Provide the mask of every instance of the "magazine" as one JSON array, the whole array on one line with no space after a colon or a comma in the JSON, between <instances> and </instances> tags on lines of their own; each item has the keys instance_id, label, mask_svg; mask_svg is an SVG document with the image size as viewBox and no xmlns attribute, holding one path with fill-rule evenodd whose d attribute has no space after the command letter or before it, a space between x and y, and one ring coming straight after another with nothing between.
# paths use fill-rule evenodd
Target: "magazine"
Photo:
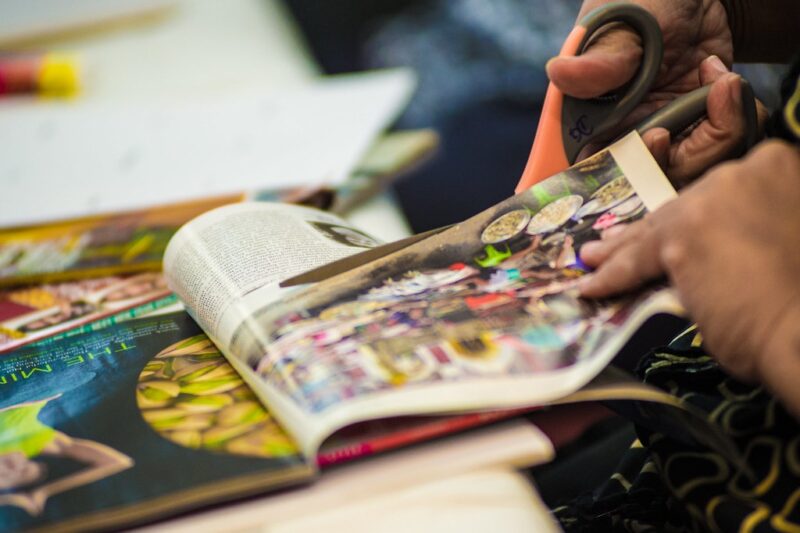
<instances>
[{"instance_id":1,"label":"magazine","mask_svg":"<svg viewBox=\"0 0 800 533\"><path fill-rule=\"evenodd\" d=\"M175 299L166 285L163 275L159 272L146 272L133 275L108 276L92 279L19 287L0 290L0 354L41 339L94 323L101 319L116 321L113 317L138 308L148 302L153 309L171 305Z\"/></svg>"},{"instance_id":2,"label":"magazine","mask_svg":"<svg viewBox=\"0 0 800 533\"><path fill-rule=\"evenodd\" d=\"M456 415L402 417L361 422L338 431L321 446L315 459L301 453L298 443L287 433L215 346L184 311L160 311L114 324L108 322L28 345L0 358L0 521L7 530L83 531L133 525L181 514L204 505L215 504L311 481L330 467L370 455L493 423L494 446L482 446L481 458L526 467L553 459L552 444L529 422L520 418L499 422L531 409L483 411ZM608 368L586 386L554 403L626 399L623 407L641 423L667 423L724 451L730 451L728 441L715 439L715 429L669 394L642 384ZM465 444L482 441L480 429L447 440L448 461L457 471L467 458L459 456ZM388 488L399 481L396 470L378 471L381 486ZM430 450L419 446L410 454L419 461ZM430 476L432 472L414 472L417 478ZM519 443L521 428L528 429Z\"/></svg>"},{"instance_id":3,"label":"magazine","mask_svg":"<svg viewBox=\"0 0 800 533\"><path fill-rule=\"evenodd\" d=\"M141 210L86 217L40 225L0 230L0 287L88 278L148 271L159 271L164 250L169 240L178 228L187 221L215 207L242 200L244 195L228 196L160 206Z\"/></svg>"},{"instance_id":4,"label":"magazine","mask_svg":"<svg viewBox=\"0 0 800 533\"><path fill-rule=\"evenodd\" d=\"M168 245L164 261L166 279L191 314L297 442L305 455L314 458L322 442L337 430L362 421L404 415L439 414L528 407L553 402L579 390L601 372L630 337L648 318L660 313L682 314L679 303L669 290L656 288L604 302L580 299L575 285L587 270L579 259L580 246L614 224L635 220L676 194L636 133L632 134L583 162L447 230L404 249L311 286L280 288L282 279L379 244L366 233L329 214L296 206L269 204L238 204L219 208L194 219L179 230Z\"/></svg>"},{"instance_id":5,"label":"magazine","mask_svg":"<svg viewBox=\"0 0 800 533\"><path fill-rule=\"evenodd\" d=\"M309 477L313 471L249 389L185 312L140 318L99 329L27 346L0 357L0 521L5 531L46 527L61 531L102 529L179 513L202 502L220 501L294 483Z\"/></svg>"}]
</instances>

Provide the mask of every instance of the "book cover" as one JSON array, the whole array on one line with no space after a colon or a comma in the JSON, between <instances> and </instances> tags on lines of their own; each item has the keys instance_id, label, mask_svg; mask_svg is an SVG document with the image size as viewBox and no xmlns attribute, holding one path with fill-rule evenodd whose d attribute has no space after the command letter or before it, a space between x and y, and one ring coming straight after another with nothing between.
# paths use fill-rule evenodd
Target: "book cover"
<instances>
[{"instance_id":1,"label":"book cover","mask_svg":"<svg viewBox=\"0 0 800 533\"><path fill-rule=\"evenodd\" d=\"M175 514L206 503L217 502L305 480L313 474L291 441L192 320L183 312L143 318L51 342L25 347L0 358L0 524L11 530L44 527L62 531L115 527Z\"/></svg>"}]
</instances>

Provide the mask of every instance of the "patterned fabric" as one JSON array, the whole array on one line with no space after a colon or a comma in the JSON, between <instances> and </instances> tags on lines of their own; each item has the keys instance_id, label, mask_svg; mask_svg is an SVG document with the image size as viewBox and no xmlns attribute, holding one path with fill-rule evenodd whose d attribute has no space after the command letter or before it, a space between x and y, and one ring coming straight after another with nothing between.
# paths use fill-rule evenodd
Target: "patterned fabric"
<instances>
[{"instance_id":1,"label":"patterned fabric","mask_svg":"<svg viewBox=\"0 0 800 533\"><path fill-rule=\"evenodd\" d=\"M727 376L704 351L700 334L691 328L665 349L658 350L645 357L638 371L644 381L668 391L701 409L732 438L739 448L752 472L743 472L711 450L692 448L673 439L669 435L637 428L639 440L627 453L618 470L600 489L554 511L566 532L610 531L631 532L656 531L738 531L745 532L800 531L800 424L762 387L742 384Z\"/></svg>"},{"instance_id":2,"label":"patterned fabric","mask_svg":"<svg viewBox=\"0 0 800 533\"><path fill-rule=\"evenodd\" d=\"M767 126L767 133L772 137L779 137L791 142L800 143L800 53L785 78L781 87L781 104L777 111L773 114Z\"/></svg>"}]
</instances>

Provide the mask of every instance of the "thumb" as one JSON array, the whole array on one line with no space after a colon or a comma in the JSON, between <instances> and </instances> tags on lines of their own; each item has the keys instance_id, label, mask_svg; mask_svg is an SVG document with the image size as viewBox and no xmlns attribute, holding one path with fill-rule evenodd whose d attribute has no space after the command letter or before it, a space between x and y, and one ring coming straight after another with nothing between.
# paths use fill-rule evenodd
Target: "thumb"
<instances>
[{"instance_id":1,"label":"thumb","mask_svg":"<svg viewBox=\"0 0 800 533\"><path fill-rule=\"evenodd\" d=\"M546 66L547 74L555 86L565 94L578 98L584 99L597 97L619 88L632 79L638 69L642 54L640 39L636 33L619 25L600 34L581 55L575 56L558 56L550 60Z\"/></svg>"}]
</instances>

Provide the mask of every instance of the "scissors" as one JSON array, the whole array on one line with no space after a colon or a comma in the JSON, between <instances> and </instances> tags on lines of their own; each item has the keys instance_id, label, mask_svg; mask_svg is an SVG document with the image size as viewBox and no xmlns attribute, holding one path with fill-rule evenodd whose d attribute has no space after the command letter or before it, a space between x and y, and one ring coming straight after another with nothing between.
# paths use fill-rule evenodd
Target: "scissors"
<instances>
[{"instance_id":1,"label":"scissors","mask_svg":"<svg viewBox=\"0 0 800 533\"><path fill-rule=\"evenodd\" d=\"M575 163L582 149L590 143L605 138L647 95L659 71L663 56L663 40L661 31L655 18L646 10L634 4L624 3L612 3L595 9L582 18L568 36L560 52L560 56L573 56L581 54L600 29L610 24L619 23L627 25L639 35L643 49L642 63L633 79L618 92L593 99L583 100L564 95L551 83L548 87L532 149L517 190L525 189L553 175L565 170ZM656 127L666 128L674 137L705 117L710 86L705 86L677 98L648 117L634 128L639 134ZM444 226L350 256L285 280L281 283L282 287L320 281L405 248L451 227ZM745 137L743 151L754 145L758 134L755 98L751 87L744 78L741 83L743 108L745 119Z\"/></svg>"},{"instance_id":2,"label":"scissors","mask_svg":"<svg viewBox=\"0 0 800 533\"><path fill-rule=\"evenodd\" d=\"M634 4L612 3L594 10L585 16L573 29L562 47L560 56L574 56L582 53L601 28L613 23L622 23L633 29L640 37L643 49L642 62L634 78L619 92L592 99L579 99L565 95L551 83L548 88L532 149L517 190L526 189L548 177L564 170L575 163L580 152L590 142L602 139L618 125L644 98L650 90L661 66L663 55L662 33L655 18L646 10ZM640 134L655 127L665 128L674 137L705 116L710 84L677 98L633 128ZM742 98L746 124L743 151L755 144L758 132L755 99L752 89L746 80L742 80Z\"/></svg>"}]
</instances>

